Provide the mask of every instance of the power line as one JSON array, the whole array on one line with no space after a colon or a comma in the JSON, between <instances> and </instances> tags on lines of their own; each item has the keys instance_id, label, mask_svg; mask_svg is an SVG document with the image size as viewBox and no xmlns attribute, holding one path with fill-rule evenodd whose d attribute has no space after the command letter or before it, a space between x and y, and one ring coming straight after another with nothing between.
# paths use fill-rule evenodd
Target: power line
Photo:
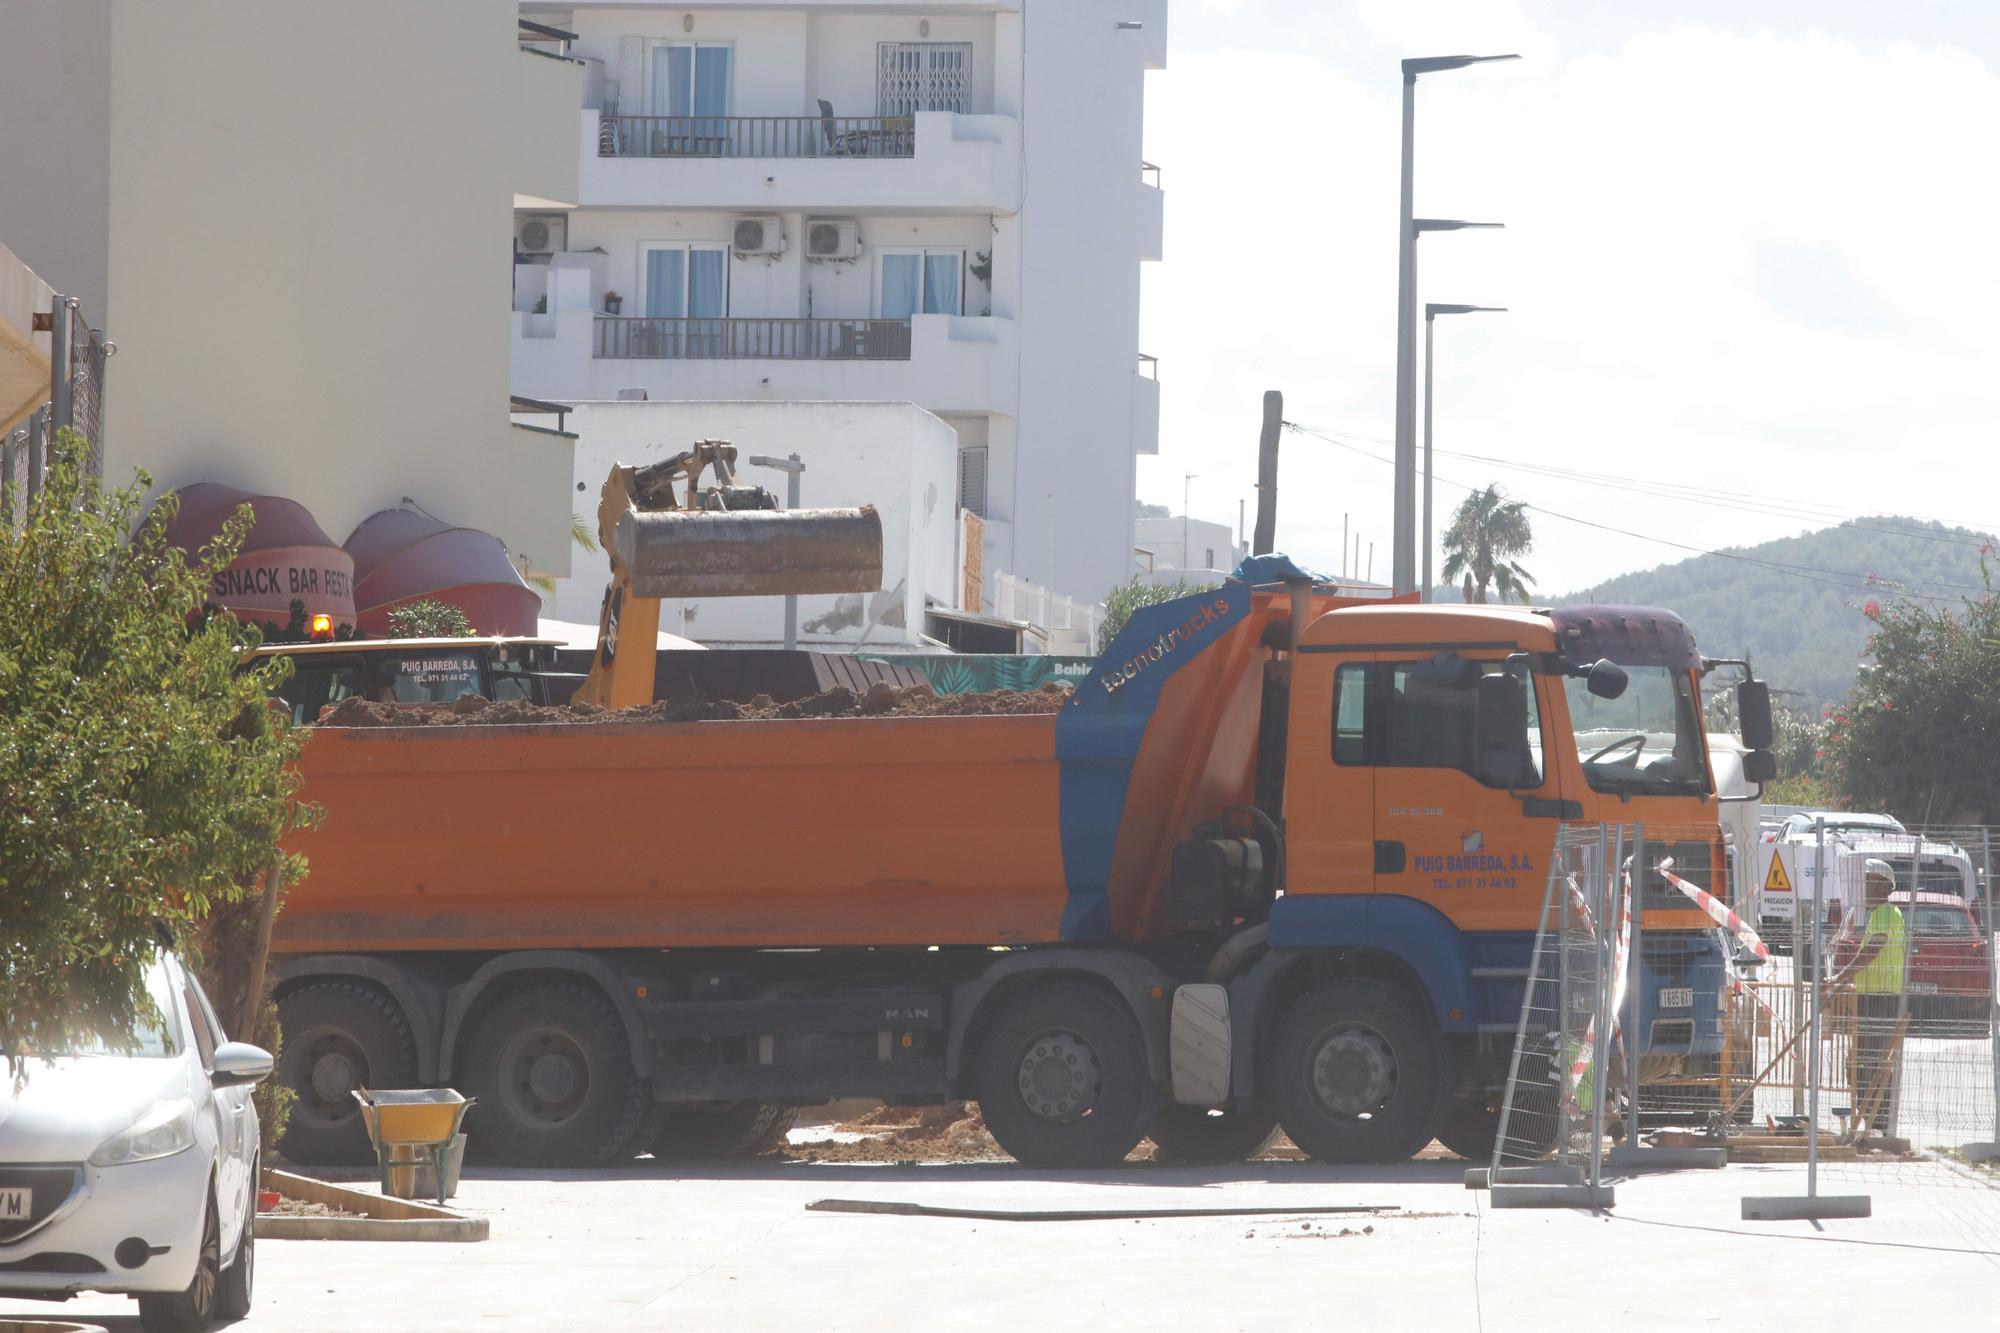
<instances>
[{"instance_id":1,"label":"power line","mask_svg":"<svg viewBox=\"0 0 2000 1333\"><path fill-rule=\"evenodd\" d=\"M1937 531L1882 522L1879 516L1802 499L1726 490L1712 485L1661 481L1436 448L1439 455L1547 477L1670 500L1698 503L1707 508L1723 508L1819 522L1840 522L1856 530L1908 537L1970 548L1992 545L1975 534L1999 524L1916 517L1917 522L1931 522L1972 532ZM1311 428L1288 423L1296 429L1333 441L1357 441L1391 446L1391 440L1359 433ZM1968 585L1951 585L1977 591Z\"/></svg>"},{"instance_id":2,"label":"power line","mask_svg":"<svg viewBox=\"0 0 2000 1333\"><path fill-rule=\"evenodd\" d=\"M1593 521L1523 501L1523 507L1547 516L1609 533L1626 536L1699 555L1706 555L1771 570L1792 577L1850 591L1864 591L1875 576L1761 559L1729 551L1715 550ZM1393 465L1393 459L1372 452L1341 438L1287 421L1287 429L1318 438L1381 463ZM1433 473L1434 480L1474 493L1485 489ZM1920 600L1946 604L1954 599L1906 590L1907 595ZM1913 585L1931 587L1958 587L1973 591L1985 590L1927 580L1910 580Z\"/></svg>"}]
</instances>

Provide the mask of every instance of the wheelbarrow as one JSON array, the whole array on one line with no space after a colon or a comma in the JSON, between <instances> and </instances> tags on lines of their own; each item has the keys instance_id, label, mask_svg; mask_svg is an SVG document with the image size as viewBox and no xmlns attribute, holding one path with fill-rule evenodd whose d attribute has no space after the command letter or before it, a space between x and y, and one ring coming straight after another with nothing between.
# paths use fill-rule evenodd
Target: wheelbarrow
<instances>
[{"instance_id":1,"label":"wheelbarrow","mask_svg":"<svg viewBox=\"0 0 2000 1333\"><path fill-rule=\"evenodd\" d=\"M447 1160L459 1135L465 1113L477 1102L451 1089L370 1090L362 1087L353 1091L376 1154L384 1195L409 1199L417 1194L419 1166L429 1164L438 1202L441 1206L455 1181L448 1179Z\"/></svg>"}]
</instances>

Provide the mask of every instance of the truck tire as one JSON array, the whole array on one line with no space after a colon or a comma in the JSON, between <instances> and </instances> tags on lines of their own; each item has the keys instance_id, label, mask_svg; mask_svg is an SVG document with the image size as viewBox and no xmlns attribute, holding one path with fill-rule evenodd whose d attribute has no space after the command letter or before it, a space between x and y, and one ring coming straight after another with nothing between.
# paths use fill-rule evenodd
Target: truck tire
<instances>
[{"instance_id":1,"label":"truck tire","mask_svg":"<svg viewBox=\"0 0 2000 1333\"><path fill-rule=\"evenodd\" d=\"M1122 1162L1144 1134L1152 1095L1142 1037L1135 1021L1121 1002L1085 985L1051 981L1005 998L983 1029L975 1059L973 1084L985 1124L1000 1147L1024 1165L1054 1168L1104 1167Z\"/></svg>"},{"instance_id":2,"label":"truck tire","mask_svg":"<svg viewBox=\"0 0 2000 1333\"><path fill-rule=\"evenodd\" d=\"M1214 1111L1203 1107L1169 1103L1158 1108L1147 1133L1155 1147L1154 1161L1180 1165L1214 1165L1241 1162L1255 1157L1268 1148L1279 1132L1275 1115L1257 1108Z\"/></svg>"},{"instance_id":3,"label":"truck tire","mask_svg":"<svg viewBox=\"0 0 2000 1333\"><path fill-rule=\"evenodd\" d=\"M601 1164L632 1155L652 1105L650 1086L634 1072L622 1020L606 999L593 988L565 982L541 982L510 991L481 1016L469 1038L464 1066L480 1103L471 1113L473 1139L482 1139L502 1163L523 1166L576 1166Z\"/></svg>"},{"instance_id":4,"label":"truck tire","mask_svg":"<svg viewBox=\"0 0 2000 1333\"><path fill-rule=\"evenodd\" d=\"M1333 982L1306 993L1281 1020L1264 1074L1281 1124L1298 1147L1317 1160L1333 1162L1392 1162L1408 1158L1431 1142L1445 1109L1442 1049L1428 1015L1403 993L1373 980L1353 979Z\"/></svg>"},{"instance_id":5,"label":"truck tire","mask_svg":"<svg viewBox=\"0 0 2000 1333\"><path fill-rule=\"evenodd\" d=\"M664 1121L652 1143L652 1154L657 1161L685 1162L756 1157L782 1147L797 1116L796 1107L750 1101L674 1104L664 1107Z\"/></svg>"},{"instance_id":6,"label":"truck tire","mask_svg":"<svg viewBox=\"0 0 2000 1333\"><path fill-rule=\"evenodd\" d=\"M417 1079L415 1043L401 1009L373 986L341 980L309 984L287 994L278 1004L278 1022L282 1037L277 1080L297 1093L279 1147L292 1162L315 1165L373 1163L374 1154L352 1092L357 1088L405 1088Z\"/></svg>"},{"instance_id":7,"label":"truck tire","mask_svg":"<svg viewBox=\"0 0 2000 1333\"><path fill-rule=\"evenodd\" d=\"M1515 1105L1507 1118L1508 1158L1522 1161L1543 1159L1555 1147L1561 1125L1553 1063L1546 1051L1528 1050L1522 1053L1516 1079ZM1479 1163L1492 1163L1496 1149L1505 1092L1501 1090L1467 1093L1449 1103L1436 1134L1438 1141L1460 1157Z\"/></svg>"}]
</instances>

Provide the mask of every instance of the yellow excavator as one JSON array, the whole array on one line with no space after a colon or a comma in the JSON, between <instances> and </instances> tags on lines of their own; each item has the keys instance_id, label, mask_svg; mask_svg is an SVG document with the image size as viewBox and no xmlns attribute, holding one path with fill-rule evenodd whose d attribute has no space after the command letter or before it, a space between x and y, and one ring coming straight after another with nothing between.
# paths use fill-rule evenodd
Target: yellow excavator
<instances>
[{"instance_id":1,"label":"yellow excavator","mask_svg":"<svg viewBox=\"0 0 2000 1333\"><path fill-rule=\"evenodd\" d=\"M643 466L614 466L602 489L597 525L599 540L610 561L611 573L601 607L597 647L589 673L571 700L614 709L652 704L661 598L828 594L878 591L882 581L882 528L875 507L780 510L775 496L765 488L736 481L736 447L727 441L705 440L670 458Z\"/></svg>"}]
</instances>

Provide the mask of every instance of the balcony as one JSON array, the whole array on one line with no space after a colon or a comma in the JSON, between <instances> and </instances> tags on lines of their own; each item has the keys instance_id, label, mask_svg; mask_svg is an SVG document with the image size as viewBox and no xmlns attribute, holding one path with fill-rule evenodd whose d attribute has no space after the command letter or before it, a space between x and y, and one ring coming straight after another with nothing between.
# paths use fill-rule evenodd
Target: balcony
<instances>
[{"instance_id":1,"label":"balcony","mask_svg":"<svg viewBox=\"0 0 2000 1333\"><path fill-rule=\"evenodd\" d=\"M934 412L1013 415L1017 410L1016 326L1010 318L920 315L907 320L770 318L667 319L615 317L566 306L546 313L514 311L513 392L563 401L616 400L624 390L642 390L653 400L814 399L840 401L911 401Z\"/></svg>"},{"instance_id":2,"label":"balcony","mask_svg":"<svg viewBox=\"0 0 2000 1333\"><path fill-rule=\"evenodd\" d=\"M757 318L657 318L596 316L593 357L597 359L727 360L910 360L912 327L909 320Z\"/></svg>"},{"instance_id":3,"label":"balcony","mask_svg":"<svg viewBox=\"0 0 2000 1333\"><path fill-rule=\"evenodd\" d=\"M577 203L580 173L578 145L566 129L571 108L577 104L583 89L582 63L522 46L515 57L515 82L508 108L515 208L566 208Z\"/></svg>"},{"instance_id":4,"label":"balcony","mask_svg":"<svg viewBox=\"0 0 2000 1333\"><path fill-rule=\"evenodd\" d=\"M1156 457L1158 451L1160 416L1160 388L1157 357L1140 353L1132 381L1131 440L1134 454Z\"/></svg>"},{"instance_id":5,"label":"balcony","mask_svg":"<svg viewBox=\"0 0 2000 1333\"><path fill-rule=\"evenodd\" d=\"M584 109L578 122L582 204L683 209L871 212L942 209L1008 214L1018 211L1020 188L1020 125L1012 116L921 111L909 116L834 117L830 116L624 116Z\"/></svg>"}]
</instances>

